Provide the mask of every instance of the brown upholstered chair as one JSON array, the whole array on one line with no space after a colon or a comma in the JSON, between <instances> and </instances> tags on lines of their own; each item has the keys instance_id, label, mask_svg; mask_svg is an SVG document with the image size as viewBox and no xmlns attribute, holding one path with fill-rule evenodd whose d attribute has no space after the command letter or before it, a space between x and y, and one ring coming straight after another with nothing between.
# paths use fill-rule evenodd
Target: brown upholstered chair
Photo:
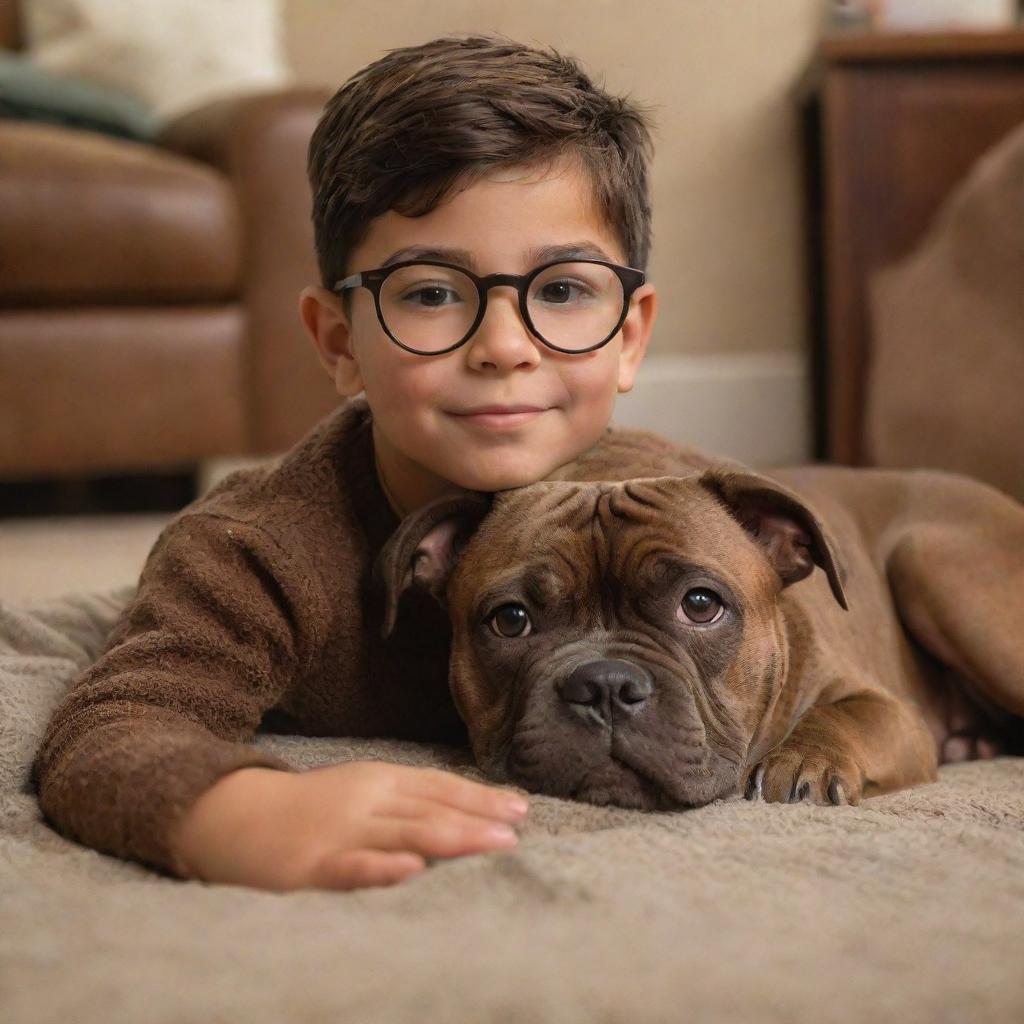
<instances>
[{"instance_id":1,"label":"brown upholstered chair","mask_svg":"<svg viewBox=\"0 0 1024 1024\"><path fill-rule=\"evenodd\" d=\"M1024 121L976 161L971 170L943 202L925 235L906 256L871 275L868 292L873 354L867 366L865 406L863 413L865 450L871 464L887 468L930 467L971 475L1024 501L1024 309Z\"/></svg>"},{"instance_id":2,"label":"brown upholstered chair","mask_svg":"<svg viewBox=\"0 0 1024 1024\"><path fill-rule=\"evenodd\" d=\"M328 93L313 89L294 89L215 103L188 114L163 129L155 146L47 124L0 119L0 480L173 469L218 456L256 455L282 450L294 442L338 400L297 320L300 287L317 280L305 166L306 146ZM16 4L0 4L0 47L17 48Z\"/></svg>"}]
</instances>

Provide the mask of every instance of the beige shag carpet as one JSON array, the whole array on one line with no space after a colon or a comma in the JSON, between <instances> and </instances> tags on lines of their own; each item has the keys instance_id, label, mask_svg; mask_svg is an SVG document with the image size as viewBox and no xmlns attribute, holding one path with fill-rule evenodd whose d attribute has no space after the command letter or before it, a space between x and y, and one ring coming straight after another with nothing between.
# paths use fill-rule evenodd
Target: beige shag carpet
<instances>
[{"instance_id":1,"label":"beige shag carpet","mask_svg":"<svg viewBox=\"0 0 1024 1024\"><path fill-rule=\"evenodd\" d=\"M945 766L936 784L866 801L857 808L754 804L736 797L693 811L658 814L595 807L534 795L521 843L511 852L444 860L399 887L343 893L312 891L278 894L171 879L69 842L44 823L28 780L29 765L50 713L75 676L94 656L130 589L107 594L82 594L23 608L0 605L0 1018L13 1024L144 1024L223 1021L249 1024L373 1022L676 1024L680 1022L1018 1022L1024 1020L1024 758ZM256 740L300 768L355 758L440 766L480 779L465 750L405 743L260 735Z\"/></svg>"}]
</instances>

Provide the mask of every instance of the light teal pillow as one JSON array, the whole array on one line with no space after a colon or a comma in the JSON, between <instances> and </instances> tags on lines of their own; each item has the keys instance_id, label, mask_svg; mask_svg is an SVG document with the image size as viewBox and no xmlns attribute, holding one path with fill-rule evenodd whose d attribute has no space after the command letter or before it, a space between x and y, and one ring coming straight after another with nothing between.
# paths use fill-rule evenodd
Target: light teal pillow
<instances>
[{"instance_id":1,"label":"light teal pillow","mask_svg":"<svg viewBox=\"0 0 1024 1024\"><path fill-rule=\"evenodd\" d=\"M156 133L157 123L141 103L127 94L78 79L54 74L37 68L26 58L0 51L0 118L51 123L142 141L150 141Z\"/></svg>"}]
</instances>

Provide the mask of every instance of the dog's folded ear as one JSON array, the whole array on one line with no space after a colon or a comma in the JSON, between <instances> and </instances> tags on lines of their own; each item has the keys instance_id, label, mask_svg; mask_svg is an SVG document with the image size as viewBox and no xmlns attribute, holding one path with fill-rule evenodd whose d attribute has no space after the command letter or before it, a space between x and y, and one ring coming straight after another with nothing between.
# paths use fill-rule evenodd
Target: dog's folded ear
<instances>
[{"instance_id":1,"label":"dog's folded ear","mask_svg":"<svg viewBox=\"0 0 1024 1024\"><path fill-rule=\"evenodd\" d=\"M446 605L446 591L448 580L465 545L491 507L491 495L480 492L466 492L439 499L404 519L383 547L373 567L373 586L384 591L384 617L382 636L386 639L394 629L400 598L410 588L420 588L430 593L442 606Z\"/></svg>"},{"instance_id":2,"label":"dog's folded ear","mask_svg":"<svg viewBox=\"0 0 1024 1024\"><path fill-rule=\"evenodd\" d=\"M721 501L733 516L762 548L786 587L808 576L816 565L824 570L835 598L845 611L848 605L843 586L845 572L839 560L837 548L820 519L798 495L776 481L749 471L738 471L730 467L716 467L703 472L699 482Z\"/></svg>"}]
</instances>

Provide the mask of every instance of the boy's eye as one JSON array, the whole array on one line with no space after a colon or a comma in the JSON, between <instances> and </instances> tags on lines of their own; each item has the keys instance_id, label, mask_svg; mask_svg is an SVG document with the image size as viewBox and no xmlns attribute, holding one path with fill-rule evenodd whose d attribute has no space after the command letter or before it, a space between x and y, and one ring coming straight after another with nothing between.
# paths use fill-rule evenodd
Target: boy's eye
<instances>
[{"instance_id":1,"label":"boy's eye","mask_svg":"<svg viewBox=\"0 0 1024 1024\"><path fill-rule=\"evenodd\" d=\"M439 285L425 285L408 292L403 297L403 301L425 307L435 307L461 301L461 297L458 292L451 288Z\"/></svg>"},{"instance_id":2,"label":"boy's eye","mask_svg":"<svg viewBox=\"0 0 1024 1024\"><path fill-rule=\"evenodd\" d=\"M565 280L557 280L544 283L539 289L536 297L547 303L556 304L565 304L592 294L591 289L581 283Z\"/></svg>"}]
</instances>

